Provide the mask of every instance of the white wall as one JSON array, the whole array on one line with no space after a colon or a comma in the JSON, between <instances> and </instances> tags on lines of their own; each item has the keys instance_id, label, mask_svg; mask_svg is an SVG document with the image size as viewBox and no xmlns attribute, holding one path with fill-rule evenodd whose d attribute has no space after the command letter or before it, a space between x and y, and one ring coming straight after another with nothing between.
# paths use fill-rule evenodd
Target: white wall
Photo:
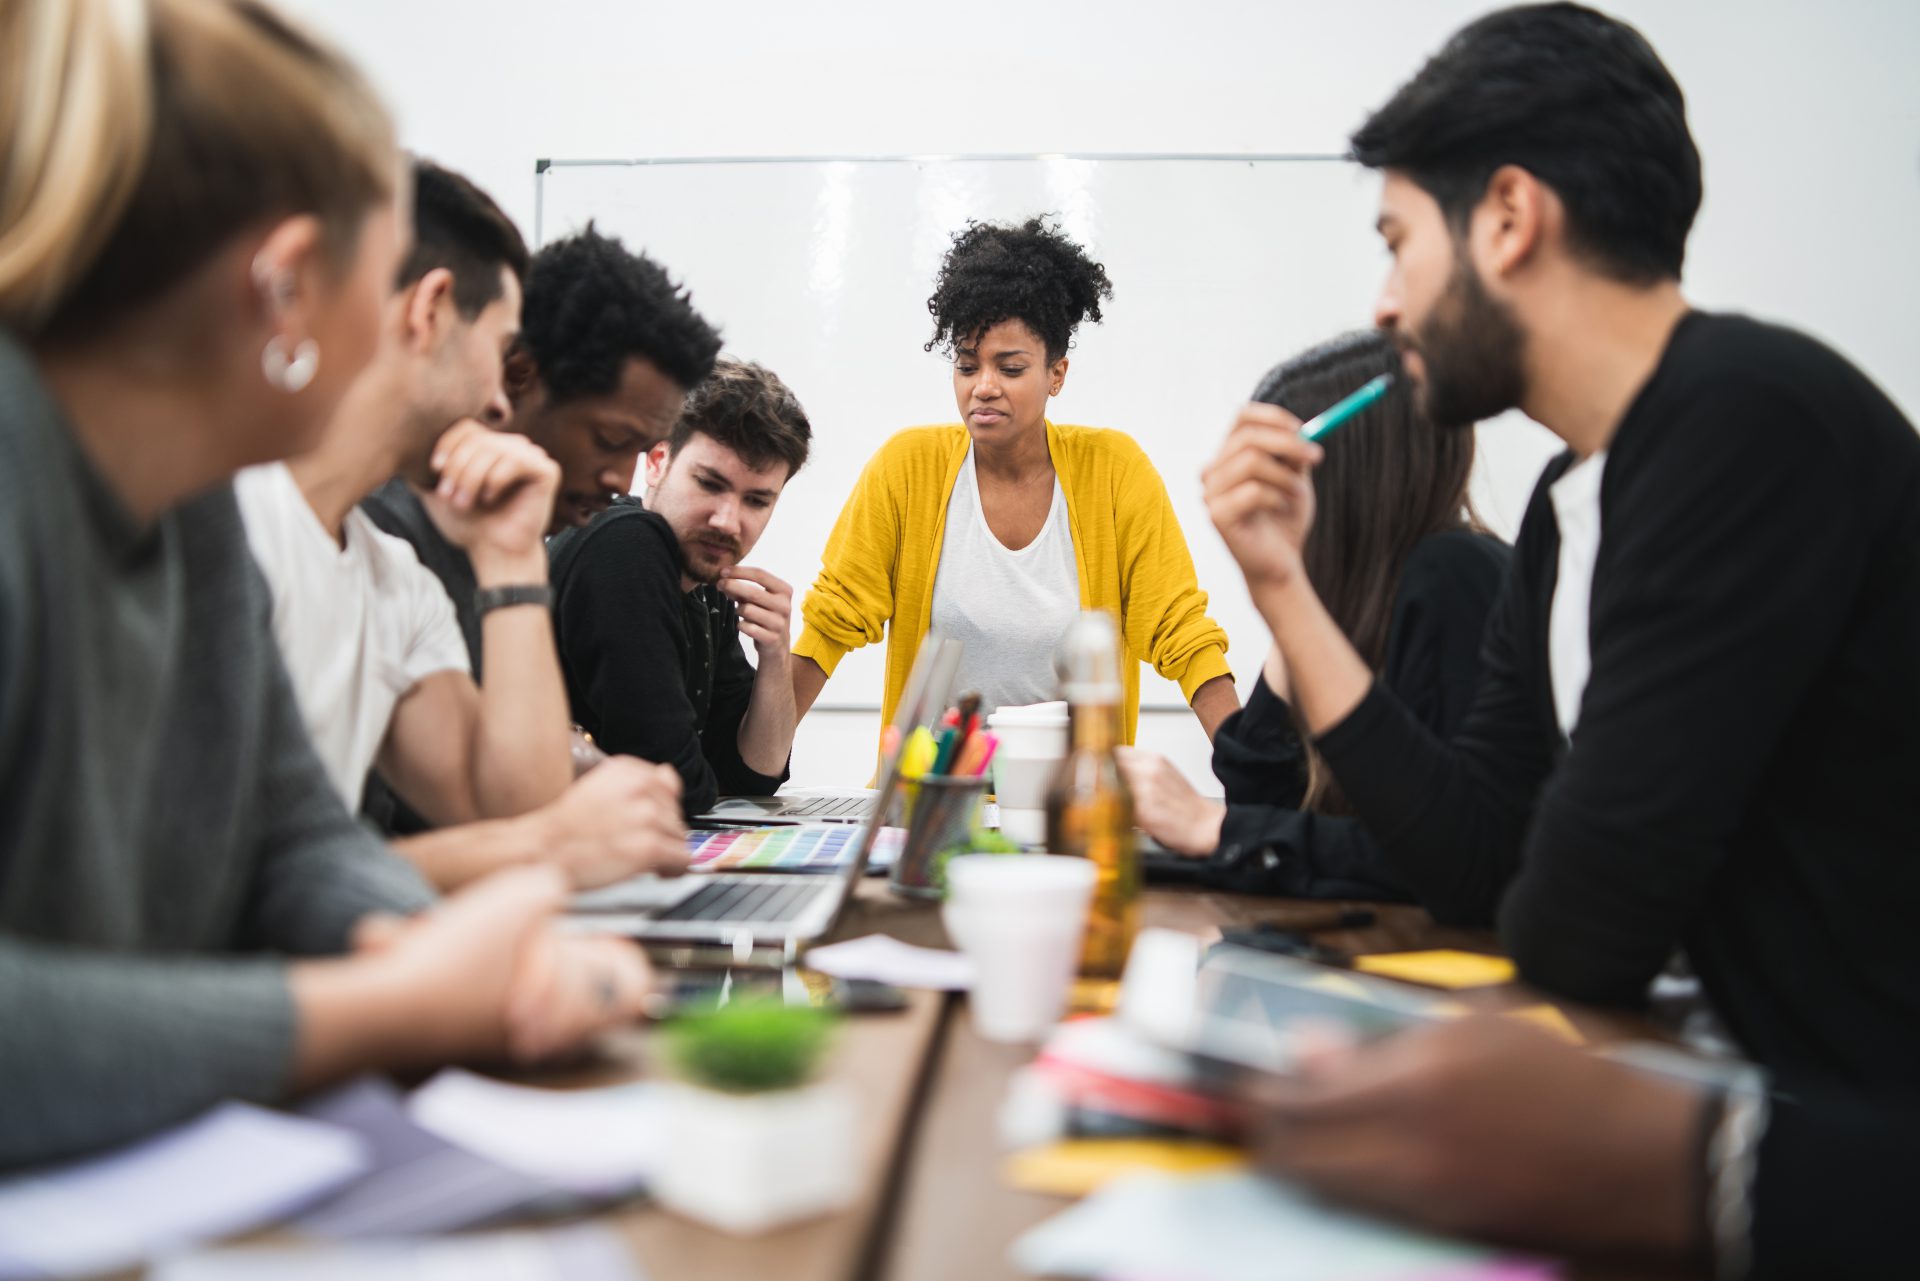
<instances>
[{"instance_id":1,"label":"white wall","mask_svg":"<svg viewBox=\"0 0 1920 1281\"><path fill-rule=\"evenodd\" d=\"M1459 24L1492 6L1455 0L1240 0L1190 0L1177 8L1127 1L939 6L866 1L801 5L770 0L668 6L593 0L280 0L358 57L397 111L407 144L475 178L531 231L535 157L1094 151L1329 152ZM1610 6L1651 38L1684 88L1706 168L1707 197L1691 246L1686 283L1697 303L1789 320L1843 348L1913 413L1920 405L1920 180L1920 5L1908 0L1632 0ZM1509 523L1545 450L1536 428L1499 425L1481 437L1499 517ZM809 717L795 761L799 781L823 781L833 773L813 766L870 737L871 717ZM1173 713L1143 720L1141 739L1204 774L1204 742L1187 714Z\"/></svg>"}]
</instances>

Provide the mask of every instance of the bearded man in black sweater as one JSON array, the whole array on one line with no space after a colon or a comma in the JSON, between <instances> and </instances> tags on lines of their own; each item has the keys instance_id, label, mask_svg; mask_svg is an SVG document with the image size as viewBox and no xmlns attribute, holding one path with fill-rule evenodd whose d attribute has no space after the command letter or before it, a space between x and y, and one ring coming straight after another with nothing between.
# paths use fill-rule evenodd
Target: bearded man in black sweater
<instances>
[{"instance_id":1,"label":"bearded man in black sweater","mask_svg":"<svg viewBox=\"0 0 1920 1281\"><path fill-rule=\"evenodd\" d=\"M1692 310L1679 285L1686 241L1703 189L1680 89L1639 32L1577 5L1541 5L1496 12L1466 28L1352 138L1355 157L1384 174L1378 228L1394 260L1377 310L1432 421L1467 425L1516 406L1560 436L1569 450L1546 469L1523 521L1509 578L1485 634L1482 683L1458 733L1440 742L1379 687L1315 596L1301 565L1319 451L1282 410L1247 406L1206 478L1209 507L1281 649L1298 711L1350 801L1408 885L1441 916L1496 925L1524 980L1580 1002L1635 1007L1676 954L1688 958L1712 1007L1744 1050L1796 1093L1764 1125L1764 1095L1740 1097L1708 1171L1722 1269L1791 1274L1824 1257L1839 1271L1903 1220L1887 1197L1853 1197L1836 1222L1834 1188L1861 1189L1900 1128L1862 1120L1908 1107L1920 1052L1920 965L1902 941L1920 885L1920 438L1892 402L1844 357L1790 328ZM1427 1098L1388 1128L1402 1141L1448 1110L1432 1056L1401 1060L1362 1108L1347 1099L1342 1124L1387 1118L1386 1096ZM1604 1191L1608 1118L1653 1116L1669 1096L1620 1106L1573 1098L1593 1127L1583 1186ZM1409 1209L1426 1190L1479 1186L1464 1150L1396 1183ZM1321 1183L1359 1187L1394 1160L1391 1143ZM1292 1145L1279 1163L1314 1178L1328 1169L1306 1146ZM1685 1168L1673 1162L1621 1181L1647 1187ZM1685 1217L1640 1221L1641 1247ZM1506 1227L1478 1206L1452 1227ZM1515 1116L1534 1083L1516 1077ZM1830 1087L1848 1103L1815 1102Z\"/></svg>"}]
</instances>

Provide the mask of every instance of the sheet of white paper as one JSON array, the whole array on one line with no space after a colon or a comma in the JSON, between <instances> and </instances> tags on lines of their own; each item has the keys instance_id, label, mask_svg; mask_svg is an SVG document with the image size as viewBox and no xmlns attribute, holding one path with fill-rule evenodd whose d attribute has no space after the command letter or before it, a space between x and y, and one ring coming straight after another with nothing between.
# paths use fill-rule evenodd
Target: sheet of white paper
<instances>
[{"instance_id":1,"label":"sheet of white paper","mask_svg":"<svg viewBox=\"0 0 1920 1281\"><path fill-rule=\"evenodd\" d=\"M875 980L901 986L947 990L965 990L971 986L973 970L971 961L962 953L914 946L884 935L876 934L808 950L802 962L808 968L837 977Z\"/></svg>"},{"instance_id":2,"label":"sheet of white paper","mask_svg":"<svg viewBox=\"0 0 1920 1281\"><path fill-rule=\"evenodd\" d=\"M592 1197L618 1196L643 1186L658 1167L662 1134L661 1100L657 1087L644 1083L580 1090L553 1090L507 1084L451 1068L440 1073L413 1093L407 1108L415 1123L451 1142L573 1192Z\"/></svg>"},{"instance_id":3,"label":"sheet of white paper","mask_svg":"<svg viewBox=\"0 0 1920 1281\"><path fill-rule=\"evenodd\" d=\"M640 1281L641 1273L630 1250L610 1229L585 1225L552 1231L485 1234L437 1240L403 1240L323 1246L247 1247L199 1254L172 1260L151 1272L151 1281L334 1281L346 1277L358 1281Z\"/></svg>"},{"instance_id":4,"label":"sheet of white paper","mask_svg":"<svg viewBox=\"0 0 1920 1281\"><path fill-rule=\"evenodd\" d=\"M1119 1180L1021 1237L1010 1251L1015 1266L1032 1275L1068 1277L1178 1277L1188 1281L1467 1281L1479 1278L1545 1276L1529 1268L1517 1271L1489 1250L1423 1235L1323 1206L1273 1181L1247 1172L1203 1177L1144 1176Z\"/></svg>"},{"instance_id":5,"label":"sheet of white paper","mask_svg":"<svg viewBox=\"0 0 1920 1281\"><path fill-rule=\"evenodd\" d=\"M0 1278L83 1275L125 1268L155 1255L258 1227L288 1215L358 1175L367 1166L365 1143L355 1135L324 1123L235 1102L221 1105L192 1122L106 1155L0 1181Z\"/></svg>"}]
</instances>

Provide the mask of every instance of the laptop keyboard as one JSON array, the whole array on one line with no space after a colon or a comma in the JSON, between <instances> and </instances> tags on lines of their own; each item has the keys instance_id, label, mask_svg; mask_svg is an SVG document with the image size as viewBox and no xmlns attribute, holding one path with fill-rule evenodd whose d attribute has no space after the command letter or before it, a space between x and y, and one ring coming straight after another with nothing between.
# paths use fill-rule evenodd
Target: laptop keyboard
<instances>
[{"instance_id":1,"label":"laptop keyboard","mask_svg":"<svg viewBox=\"0 0 1920 1281\"><path fill-rule=\"evenodd\" d=\"M817 895L829 888L825 883L800 881L789 884L770 885L755 883L716 883L707 885L657 916L660 921L783 923L792 921L812 903Z\"/></svg>"},{"instance_id":2,"label":"laptop keyboard","mask_svg":"<svg viewBox=\"0 0 1920 1281\"><path fill-rule=\"evenodd\" d=\"M849 817L864 817L875 802L873 797L822 796L800 804L798 798L787 803L782 815L789 817L816 818Z\"/></svg>"}]
</instances>

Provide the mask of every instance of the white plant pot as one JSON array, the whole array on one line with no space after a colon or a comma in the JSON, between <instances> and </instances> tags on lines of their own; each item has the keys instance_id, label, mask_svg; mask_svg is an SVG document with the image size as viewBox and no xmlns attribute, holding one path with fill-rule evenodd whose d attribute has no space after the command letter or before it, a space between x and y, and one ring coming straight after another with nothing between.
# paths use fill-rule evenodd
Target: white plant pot
<instances>
[{"instance_id":1,"label":"white plant pot","mask_svg":"<svg viewBox=\"0 0 1920 1281\"><path fill-rule=\"evenodd\" d=\"M727 1094L680 1083L667 1083L665 1150L653 1189L659 1203L673 1211L733 1234L750 1235L848 1206L856 1196L855 1100L842 1084L823 1082L799 1089L750 1095Z\"/></svg>"}]
</instances>

